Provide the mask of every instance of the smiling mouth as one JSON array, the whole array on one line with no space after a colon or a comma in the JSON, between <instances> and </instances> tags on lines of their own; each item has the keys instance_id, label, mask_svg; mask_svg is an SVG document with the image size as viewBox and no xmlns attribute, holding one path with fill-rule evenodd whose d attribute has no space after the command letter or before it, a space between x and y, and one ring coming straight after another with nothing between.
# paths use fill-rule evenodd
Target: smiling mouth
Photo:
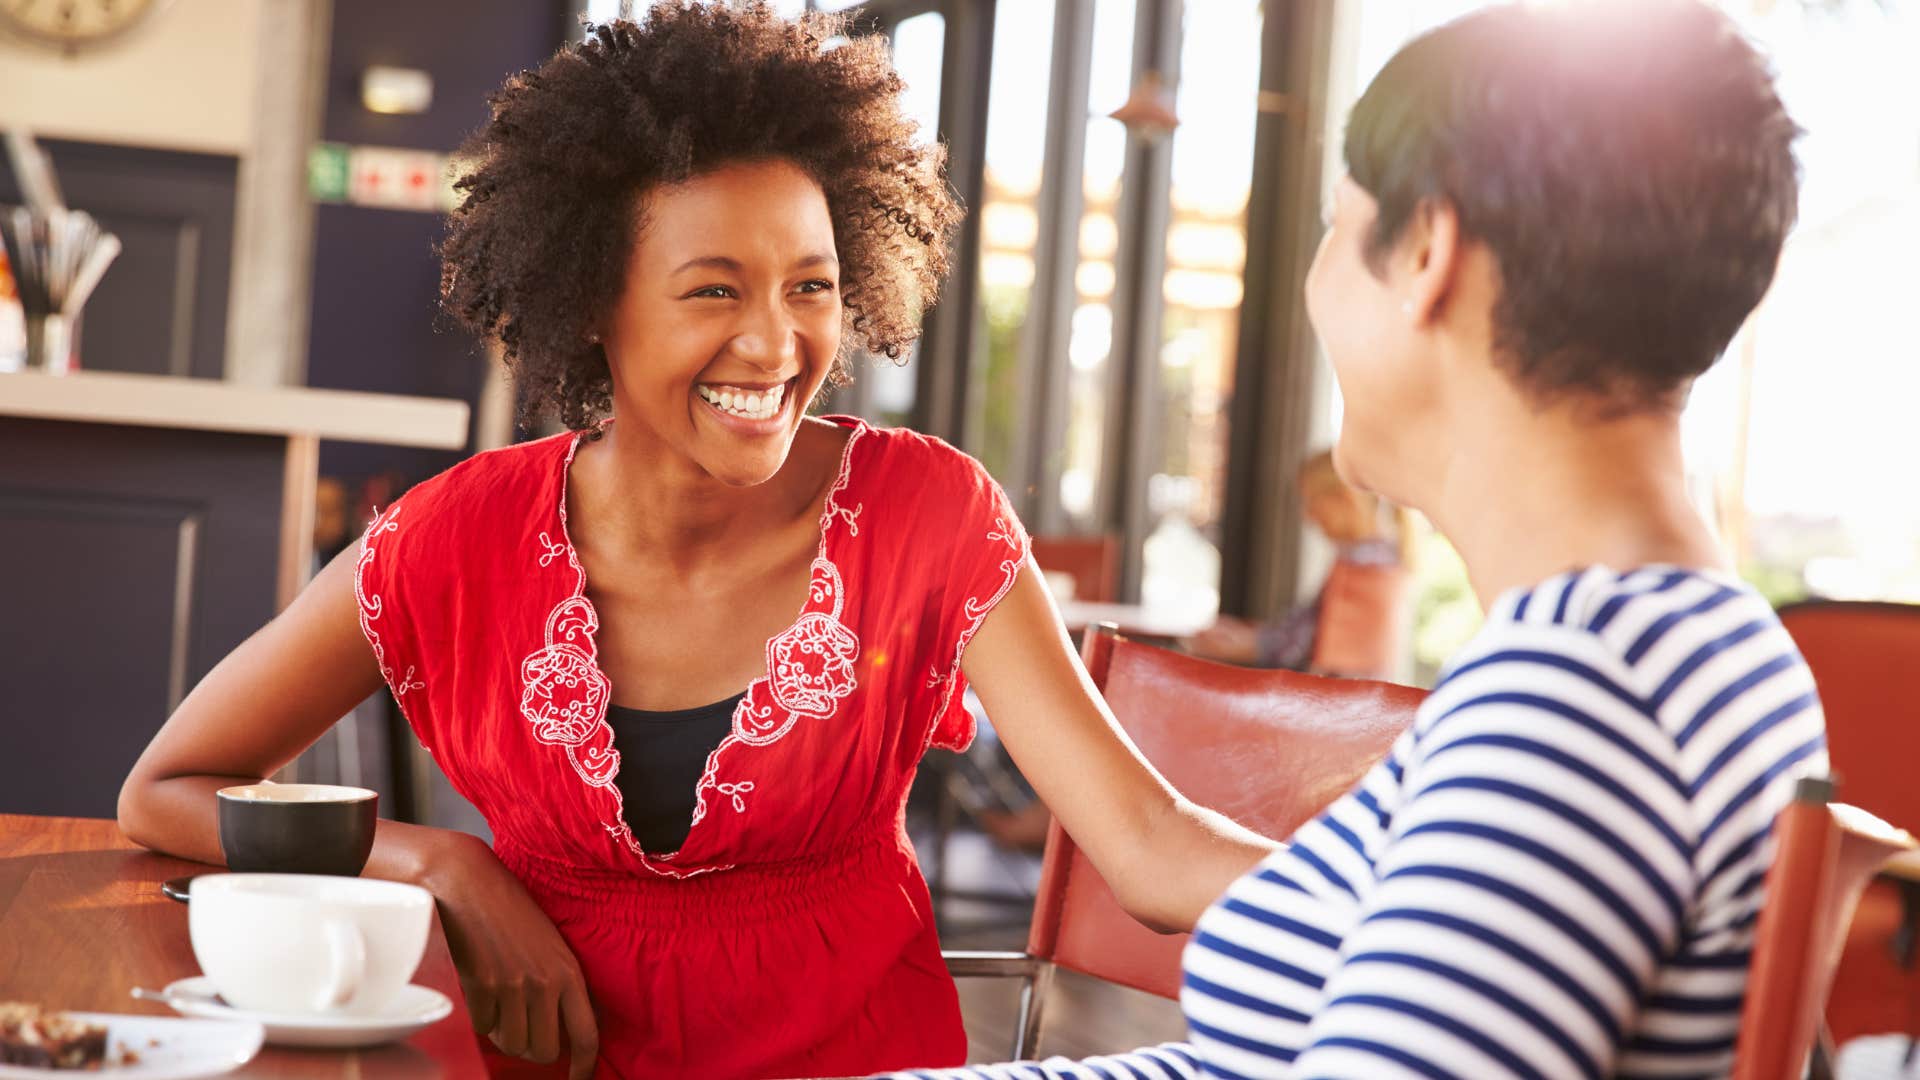
<instances>
[{"instance_id":1,"label":"smiling mouth","mask_svg":"<svg viewBox=\"0 0 1920 1080\"><path fill-rule=\"evenodd\" d=\"M706 383L696 385L697 395L716 410L726 416L753 421L764 421L776 418L784 411L787 399L798 380L797 376L787 382L768 387L744 387L730 384Z\"/></svg>"}]
</instances>

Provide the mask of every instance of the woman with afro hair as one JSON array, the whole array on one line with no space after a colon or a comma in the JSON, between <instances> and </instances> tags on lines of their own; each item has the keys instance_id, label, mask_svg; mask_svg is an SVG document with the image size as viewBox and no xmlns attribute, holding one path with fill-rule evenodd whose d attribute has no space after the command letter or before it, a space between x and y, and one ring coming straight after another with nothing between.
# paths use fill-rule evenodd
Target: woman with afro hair
<instances>
[{"instance_id":1,"label":"woman with afro hair","mask_svg":"<svg viewBox=\"0 0 1920 1080\"><path fill-rule=\"evenodd\" d=\"M366 874L422 884L436 896L476 1029L491 1037L494 1073L652 1077L826 1076L961 1063L967 1042L902 814L914 768L928 747L964 747L973 733L961 696L973 683L1015 759L1134 915L1179 930L1273 845L1180 798L1121 735L1075 658L1005 497L978 464L940 441L843 417L809 418L807 407L858 350L899 357L937 294L960 211L944 182L942 148L915 136L883 38L852 37L836 16L779 17L766 5L659 4L636 22L608 22L496 93L490 120L471 140L444 254L443 305L452 318L503 346L528 418L557 413L564 434L479 455L408 491L291 606L208 674L158 734L125 783L120 818L129 836L154 849L220 862L213 792L271 775L385 680L424 748L488 821L494 840L383 820Z\"/></svg>"}]
</instances>

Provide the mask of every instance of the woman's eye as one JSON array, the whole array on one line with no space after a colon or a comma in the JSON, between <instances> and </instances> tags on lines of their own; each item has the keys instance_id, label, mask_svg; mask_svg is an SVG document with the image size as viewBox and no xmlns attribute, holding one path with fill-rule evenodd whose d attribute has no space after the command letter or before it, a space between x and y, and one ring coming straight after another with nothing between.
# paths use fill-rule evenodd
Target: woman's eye
<instances>
[{"instance_id":1,"label":"woman's eye","mask_svg":"<svg viewBox=\"0 0 1920 1080\"><path fill-rule=\"evenodd\" d=\"M814 279L800 284L797 288L798 292L805 294L812 294L828 292L833 290L835 286L831 281L824 279Z\"/></svg>"},{"instance_id":2,"label":"woman's eye","mask_svg":"<svg viewBox=\"0 0 1920 1080\"><path fill-rule=\"evenodd\" d=\"M688 298L729 298L733 296L733 291L730 287L719 285L712 285L695 290L688 294Z\"/></svg>"}]
</instances>

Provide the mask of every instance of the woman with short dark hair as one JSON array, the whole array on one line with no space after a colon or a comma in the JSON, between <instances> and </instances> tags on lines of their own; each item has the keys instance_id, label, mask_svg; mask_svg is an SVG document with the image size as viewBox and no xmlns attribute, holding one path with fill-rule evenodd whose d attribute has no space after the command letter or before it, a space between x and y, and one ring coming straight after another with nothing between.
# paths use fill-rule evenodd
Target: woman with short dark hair
<instances>
[{"instance_id":1,"label":"woman with short dark hair","mask_svg":"<svg viewBox=\"0 0 1920 1080\"><path fill-rule=\"evenodd\" d=\"M1336 462L1348 481L1425 512L1459 549L1487 615L1485 627L1450 663L1410 730L1359 785L1228 890L1200 921L1183 963L1191 1043L1043 1069L1048 1076L1391 1077L1712 1077L1729 1071L1776 816L1798 776L1825 768L1824 722L1810 673L1764 600L1738 579L1685 494L1678 419L1690 381L1711 365L1767 288L1796 207L1795 135L1764 62L1723 14L1692 0L1506 5L1467 16L1409 43L1384 68L1354 108L1330 221L1306 287L1309 310L1345 395ZM975 1075L1032 1077L1040 1069L994 1066Z\"/></svg>"}]
</instances>

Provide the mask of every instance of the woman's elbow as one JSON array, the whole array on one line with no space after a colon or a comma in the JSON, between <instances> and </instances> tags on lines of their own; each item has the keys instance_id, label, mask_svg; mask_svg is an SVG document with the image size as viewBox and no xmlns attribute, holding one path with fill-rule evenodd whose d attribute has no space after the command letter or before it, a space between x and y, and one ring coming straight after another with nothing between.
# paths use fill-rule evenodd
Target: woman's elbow
<instances>
[{"instance_id":1,"label":"woman's elbow","mask_svg":"<svg viewBox=\"0 0 1920 1080\"><path fill-rule=\"evenodd\" d=\"M1180 900L1169 887L1172 883L1164 867L1146 864L1110 883L1115 899L1124 912L1146 928L1160 934L1172 934L1190 932L1195 918L1180 909Z\"/></svg>"},{"instance_id":2,"label":"woman's elbow","mask_svg":"<svg viewBox=\"0 0 1920 1080\"><path fill-rule=\"evenodd\" d=\"M1140 838L1111 880L1115 898L1129 915L1146 927L1165 934L1188 932L1225 889L1280 845L1259 836L1210 811L1202 810L1177 795L1164 816L1149 822L1139 831Z\"/></svg>"},{"instance_id":3,"label":"woman's elbow","mask_svg":"<svg viewBox=\"0 0 1920 1080\"><path fill-rule=\"evenodd\" d=\"M131 841L150 850L158 850L157 841L152 828L152 816L149 806L151 781L136 767L125 780L119 792L116 808L117 823L122 833Z\"/></svg>"},{"instance_id":4,"label":"woman's elbow","mask_svg":"<svg viewBox=\"0 0 1920 1080\"><path fill-rule=\"evenodd\" d=\"M1138 922L1152 932L1163 935L1171 935L1191 932L1192 928L1191 924L1183 926L1178 924L1178 920L1171 918L1165 913L1157 910L1139 911L1129 910L1129 914Z\"/></svg>"}]
</instances>

